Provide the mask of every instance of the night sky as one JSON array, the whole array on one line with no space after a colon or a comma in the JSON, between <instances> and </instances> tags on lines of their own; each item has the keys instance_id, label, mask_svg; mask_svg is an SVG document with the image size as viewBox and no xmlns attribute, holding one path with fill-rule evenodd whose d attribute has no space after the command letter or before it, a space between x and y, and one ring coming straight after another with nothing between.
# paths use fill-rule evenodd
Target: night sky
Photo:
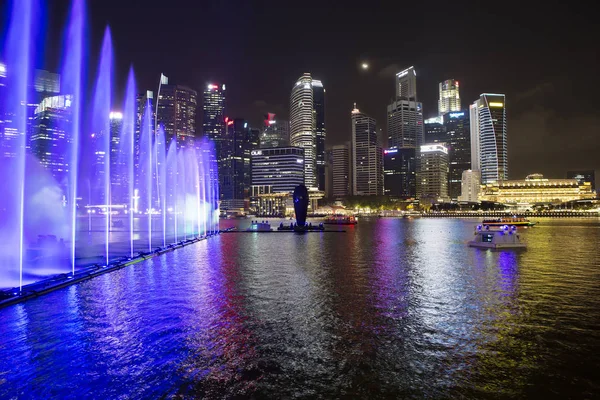
<instances>
[{"instance_id":1,"label":"night sky","mask_svg":"<svg viewBox=\"0 0 600 400\"><path fill-rule=\"evenodd\" d=\"M438 82L452 77L460 81L463 109L469 106L482 91L507 94L510 178L521 178L530 173L540 172L550 177L564 177L568 169L600 169L600 127L598 83L598 59L594 13L571 2L569 8L541 3L537 6L495 1L471 3L449 2L377 2L307 1L299 2L203 1L93 0L89 3L91 57L95 60L105 24L112 27L118 73L117 90L122 90L129 65L133 62L140 89L155 89L162 71L173 83L187 85L201 92L208 82L225 83L227 87L228 116L245 118L258 127L264 114L272 111L287 119L290 90L298 77L306 71L323 81L326 91L327 146L350 140L350 112L354 101L362 111L374 116L385 133L386 105L394 94L394 73L414 64L418 75L418 90L426 118L437 113ZM59 49L60 29L66 17L68 1L50 0L48 49ZM371 64L368 72L358 67L363 60ZM57 61L47 54L48 69Z\"/></svg>"}]
</instances>

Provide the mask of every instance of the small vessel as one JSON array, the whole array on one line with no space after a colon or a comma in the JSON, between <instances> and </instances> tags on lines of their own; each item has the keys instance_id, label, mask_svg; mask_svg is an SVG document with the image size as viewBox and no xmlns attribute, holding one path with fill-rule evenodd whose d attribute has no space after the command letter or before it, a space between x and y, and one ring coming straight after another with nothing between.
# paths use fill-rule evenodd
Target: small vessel
<instances>
[{"instance_id":1,"label":"small vessel","mask_svg":"<svg viewBox=\"0 0 600 400\"><path fill-rule=\"evenodd\" d=\"M357 224L358 220L356 217L352 216L333 215L333 216L328 217L322 222L325 224L350 225L354 225Z\"/></svg>"},{"instance_id":2,"label":"small vessel","mask_svg":"<svg viewBox=\"0 0 600 400\"><path fill-rule=\"evenodd\" d=\"M496 249L526 248L526 243L521 242L519 234L517 232L517 227L513 225L513 226L504 225L499 227L494 227L478 225L474 234L476 238L468 243L470 247L474 247Z\"/></svg>"},{"instance_id":3,"label":"small vessel","mask_svg":"<svg viewBox=\"0 0 600 400\"><path fill-rule=\"evenodd\" d=\"M251 226L245 230L251 232L253 231L256 232L266 232L274 230L271 227L270 223L267 221L252 221Z\"/></svg>"},{"instance_id":4,"label":"small vessel","mask_svg":"<svg viewBox=\"0 0 600 400\"><path fill-rule=\"evenodd\" d=\"M483 226L503 226L505 225L521 227L530 227L535 225L537 223L531 221L526 218L520 217L501 217L503 218L484 219L482 223Z\"/></svg>"}]
</instances>

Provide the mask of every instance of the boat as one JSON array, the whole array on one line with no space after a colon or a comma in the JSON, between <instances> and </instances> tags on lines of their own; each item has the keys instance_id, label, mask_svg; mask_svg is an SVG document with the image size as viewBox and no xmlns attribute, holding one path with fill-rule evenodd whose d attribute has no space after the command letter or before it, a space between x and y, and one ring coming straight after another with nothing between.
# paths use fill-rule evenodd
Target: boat
<instances>
[{"instance_id":1,"label":"boat","mask_svg":"<svg viewBox=\"0 0 600 400\"><path fill-rule=\"evenodd\" d=\"M526 244L521 241L515 225L511 226L505 225L497 227L478 225L475 230L475 240L469 241L468 245L472 247L496 249L526 248Z\"/></svg>"},{"instance_id":2,"label":"boat","mask_svg":"<svg viewBox=\"0 0 600 400\"><path fill-rule=\"evenodd\" d=\"M334 215L329 217L328 217L322 222L325 224L348 225L356 225L358 221L357 217L351 216Z\"/></svg>"},{"instance_id":3,"label":"boat","mask_svg":"<svg viewBox=\"0 0 600 400\"><path fill-rule=\"evenodd\" d=\"M531 221L526 218L520 217L503 217L499 218L489 219L484 219L482 223L483 226L502 226L506 225L520 227L530 227L535 225L537 223Z\"/></svg>"},{"instance_id":4,"label":"boat","mask_svg":"<svg viewBox=\"0 0 600 400\"><path fill-rule=\"evenodd\" d=\"M253 232L268 232L273 230L271 227L270 223L267 221L252 221L250 227L246 229L246 231Z\"/></svg>"}]
</instances>

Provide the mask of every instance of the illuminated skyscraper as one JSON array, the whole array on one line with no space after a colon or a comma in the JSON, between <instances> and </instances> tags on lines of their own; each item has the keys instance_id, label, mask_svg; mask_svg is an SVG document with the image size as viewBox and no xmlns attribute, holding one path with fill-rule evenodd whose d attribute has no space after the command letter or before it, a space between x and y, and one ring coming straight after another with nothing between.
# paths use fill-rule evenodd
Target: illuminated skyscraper
<instances>
[{"instance_id":1,"label":"illuminated skyscraper","mask_svg":"<svg viewBox=\"0 0 600 400\"><path fill-rule=\"evenodd\" d=\"M332 154L332 197L342 197L350 195L352 192L351 181L352 183L351 174L351 159L352 161L351 152L351 148L349 144L333 146L331 150Z\"/></svg>"},{"instance_id":2,"label":"illuminated skyscraper","mask_svg":"<svg viewBox=\"0 0 600 400\"><path fill-rule=\"evenodd\" d=\"M472 157L474 157L477 165L472 165L472 170L477 166L480 166L481 180L482 184L508 179L507 133L506 121L505 94L493 94L485 93L470 107L471 129Z\"/></svg>"},{"instance_id":3,"label":"illuminated skyscraper","mask_svg":"<svg viewBox=\"0 0 600 400\"><path fill-rule=\"evenodd\" d=\"M420 171L418 175L418 182L417 186L418 196L422 199L428 198L434 202L440 200L447 200L448 196L448 149L444 146L440 144L427 144L420 147L421 156Z\"/></svg>"},{"instance_id":4,"label":"illuminated skyscraper","mask_svg":"<svg viewBox=\"0 0 600 400\"><path fill-rule=\"evenodd\" d=\"M400 98L408 100L417 101L416 71L413 66L412 66L396 74L396 98Z\"/></svg>"},{"instance_id":5,"label":"illuminated skyscraper","mask_svg":"<svg viewBox=\"0 0 600 400\"><path fill-rule=\"evenodd\" d=\"M449 112L456 112L461 110L461 104L459 92L459 82L453 79L449 79L439 83L438 115L442 115Z\"/></svg>"},{"instance_id":6,"label":"illuminated skyscraper","mask_svg":"<svg viewBox=\"0 0 600 400\"><path fill-rule=\"evenodd\" d=\"M470 117L466 111L459 111L447 113L443 115L445 135L446 136L445 145L449 151L448 193L449 197L453 200L457 200L461 193L461 184L463 171L471 169Z\"/></svg>"},{"instance_id":7,"label":"illuminated skyscraper","mask_svg":"<svg viewBox=\"0 0 600 400\"><path fill-rule=\"evenodd\" d=\"M69 95L46 97L35 109L32 127L32 133L29 139L29 144L31 151L36 157L46 170L50 172L57 182L63 189L67 189L69 166L69 145L72 139L69 134L68 126L71 116L71 107L72 97Z\"/></svg>"},{"instance_id":8,"label":"illuminated skyscraper","mask_svg":"<svg viewBox=\"0 0 600 400\"><path fill-rule=\"evenodd\" d=\"M202 130L203 136L213 141L215 148L214 156L216 159L217 171L211 171L211 181L216 182L219 178L216 177L222 173L229 150L229 141L226 136L225 122L226 88L225 84L220 85L209 83L203 93L203 107ZM223 193L221 189L219 194L221 197ZM216 164L211 162L211 166Z\"/></svg>"},{"instance_id":9,"label":"illuminated skyscraper","mask_svg":"<svg viewBox=\"0 0 600 400\"><path fill-rule=\"evenodd\" d=\"M157 104L156 117L158 125L164 127L166 141L169 143L173 137L177 138L178 147L185 147L188 142L193 142L196 133L195 124L197 104L197 92L185 86L168 84L168 79L163 74L157 97Z\"/></svg>"},{"instance_id":10,"label":"illuminated skyscraper","mask_svg":"<svg viewBox=\"0 0 600 400\"><path fill-rule=\"evenodd\" d=\"M415 170L416 158L416 148L390 148L383 151L384 175L384 194L397 198L408 198L415 197L416 189L416 174Z\"/></svg>"},{"instance_id":11,"label":"illuminated skyscraper","mask_svg":"<svg viewBox=\"0 0 600 400\"><path fill-rule=\"evenodd\" d=\"M352 129L352 163L353 195L383 195L383 170L382 149L377 137L376 130L376 120L361 112L355 106L351 113Z\"/></svg>"},{"instance_id":12,"label":"illuminated skyscraper","mask_svg":"<svg viewBox=\"0 0 600 400\"><path fill-rule=\"evenodd\" d=\"M321 81L313 80L310 73L305 73L295 84L292 90L290 98L290 141L292 146L303 148L305 156L305 185L309 188L324 190L325 170L325 141L326 133L324 117L324 89Z\"/></svg>"},{"instance_id":13,"label":"illuminated skyscraper","mask_svg":"<svg viewBox=\"0 0 600 400\"><path fill-rule=\"evenodd\" d=\"M422 103L418 102L417 97L416 74L414 67L411 67L396 74L396 98L392 103L387 106L388 150L410 148L415 149L415 163L408 166L414 169L407 174L408 178L415 177L418 171L419 155L418 148L424 141L424 132L422 108ZM416 189L416 184L409 182L404 186L412 190ZM387 188L393 193L398 193L402 191L401 188L391 188ZM415 198L416 194L414 191L407 196ZM399 175L402 171L396 171Z\"/></svg>"},{"instance_id":14,"label":"illuminated skyscraper","mask_svg":"<svg viewBox=\"0 0 600 400\"><path fill-rule=\"evenodd\" d=\"M313 79L312 83L313 93L313 104L315 123L316 145L316 172L318 189L321 191L325 191L325 166L326 162L325 153L326 125L325 127L325 90L321 81Z\"/></svg>"},{"instance_id":15,"label":"illuminated skyscraper","mask_svg":"<svg viewBox=\"0 0 600 400\"><path fill-rule=\"evenodd\" d=\"M275 118L275 114L269 113L264 121L264 128L262 133L260 136L260 148L265 148L284 147L289 146L290 141L289 126L289 121Z\"/></svg>"}]
</instances>

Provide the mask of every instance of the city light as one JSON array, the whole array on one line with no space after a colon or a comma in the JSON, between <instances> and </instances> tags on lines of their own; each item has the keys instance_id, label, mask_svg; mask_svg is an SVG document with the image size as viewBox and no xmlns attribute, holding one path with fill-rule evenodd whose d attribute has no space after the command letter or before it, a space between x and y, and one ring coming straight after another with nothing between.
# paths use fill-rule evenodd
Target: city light
<instances>
[{"instance_id":1,"label":"city light","mask_svg":"<svg viewBox=\"0 0 600 400\"><path fill-rule=\"evenodd\" d=\"M113 111L114 112L110 112L109 117L111 119L119 120L123 119L123 114L121 112L117 112Z\"/></svg>"},{"instance_id":2,"label":"city light","mask_svg":"<svg viewBox=\"0 0 600 400\"><path fill-rule=\"evenodd\" d=\"M446 154L448 154L448 150L445 146L438 144L432 144L428 145L422 145L420 149L421 149L421 153L432 152L440 151Z\"/></svg>"},{"instance_id":3,"label":"city light","mask_svg":"<svg viewBox=\"0 0 600 400\"><path fill-rule=\"evenodd\" d=\"M489 105L490 107L494 107L498 108L499 107L503 107L503 103L499 102L490 102Z\"/></svg>"},{"instance_id":4,"label":"city light","mask_svg":"<svg viewBox=\"0 0 600 400\"><path fill-rule=\"evenodd\" d=\"M363 70L367 70L369 68L369 64L367 63L362 63L361 66Z\"/></svg>"}]
</instances>

